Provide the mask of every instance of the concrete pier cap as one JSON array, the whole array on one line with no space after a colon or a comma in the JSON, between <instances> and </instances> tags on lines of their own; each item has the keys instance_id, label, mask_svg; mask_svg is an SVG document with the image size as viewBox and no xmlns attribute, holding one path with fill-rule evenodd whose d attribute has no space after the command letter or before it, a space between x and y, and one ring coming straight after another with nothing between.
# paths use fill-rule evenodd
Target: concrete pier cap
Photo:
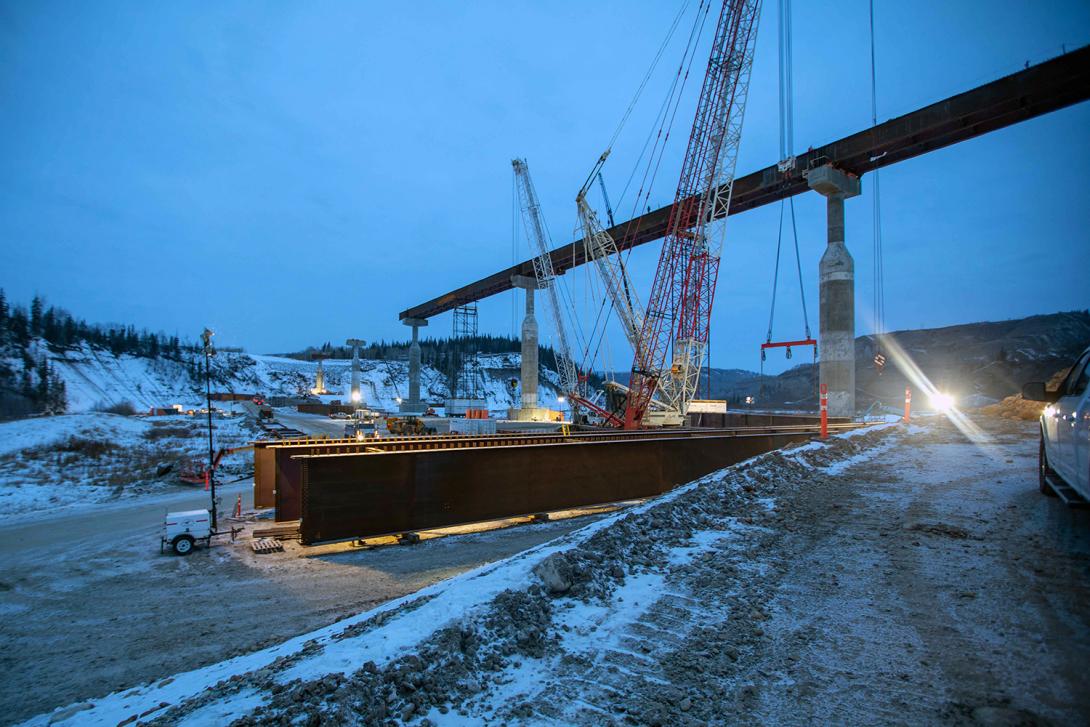
<instances>
[{"instance_id":1,"label":"concrete pier cap","mask_svg":"<svg viewBox=\"0 0 1090 727\"><path fill-rule=\"evenodd\" d=\"M513 275L509 278L514 287L526 290L531 290L544 288L545 286L540 284L536 278L528 276L518 275Z\"/></svg>"},{"instance_id":2,"label":"concrete pier cap","mask_svg":"<svg viewBox=\"0 0 1090 727\"><path fill-rule=\"evenodd\" d=\"M827 247L819 264L819 379L828 389L828 414L835 417L853 417L855 412L854 291L854 261L845 244L844 199L859 195L861 190L860 178L828 165L809 170L806 175L808 186L827 198Z\"/></svg>"},{"instance_id":3,"label":"concrete pier cap","mask_svg":"<svg viewBox=\"0 0 1090 727\"><path fill-rule=\"evenodd\" d=\"M421 349L419 345L418 334L419 328L428 325L428 320L419 318L403 318L400 322L412 328L412 340L409 350L409 385L408 398L399 403L399 411L403 413L419 414L424 412L424 408L420 396Z\"/></svg>"},{"instance_id":4,"label":"concrete pier cap","mask_svg":"<svg viewBox=\"0 0 1090 727\"><path fill-rule=\"evenodd\" d=\"M830 165L825 165L809 170L806 176L809 187L827 197L838 196L842 199L859 195L861 191L861 182L859 177L847 173Z\"/></svg>"}]
</instances>

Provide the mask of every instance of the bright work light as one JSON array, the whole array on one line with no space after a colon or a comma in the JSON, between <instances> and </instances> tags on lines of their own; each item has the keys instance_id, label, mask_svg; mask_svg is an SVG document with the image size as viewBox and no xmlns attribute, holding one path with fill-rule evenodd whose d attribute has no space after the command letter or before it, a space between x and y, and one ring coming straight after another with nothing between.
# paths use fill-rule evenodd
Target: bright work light
<instances>
[{"instance_id":1,"label":"bright work light","mask_svg":"<svg viewBox=\"0 0 1090 727\"><path fill-rule=\"evenodd\" d=\"M954 407L954 399L951 395L936 391L930 395L930 402L933 409L940 412L946 412Z\"/></svg>"}]
</instances>

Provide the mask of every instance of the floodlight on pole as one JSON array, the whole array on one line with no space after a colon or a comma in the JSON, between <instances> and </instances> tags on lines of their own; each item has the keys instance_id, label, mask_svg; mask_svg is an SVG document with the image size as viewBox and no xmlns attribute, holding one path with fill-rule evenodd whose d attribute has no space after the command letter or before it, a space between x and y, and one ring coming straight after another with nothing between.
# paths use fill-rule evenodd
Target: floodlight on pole
<instances>
[{"instance_id":1,"label":"floodlight on pole","mask_svg":"<svg viewBox=\"0 0 1090 727\"><path fill-rule=\"evenodd\" d=\"M214 333L211 329L205 328L201 335L205 360L206 396L207 419L208 425L208 449L209 461L207 475L211 498L211 529L214 533L218 529L217 520L217 510L214 465L213 429L210 383L210 359L215 353L212 341Z\"/></svg>"}]
</instances>

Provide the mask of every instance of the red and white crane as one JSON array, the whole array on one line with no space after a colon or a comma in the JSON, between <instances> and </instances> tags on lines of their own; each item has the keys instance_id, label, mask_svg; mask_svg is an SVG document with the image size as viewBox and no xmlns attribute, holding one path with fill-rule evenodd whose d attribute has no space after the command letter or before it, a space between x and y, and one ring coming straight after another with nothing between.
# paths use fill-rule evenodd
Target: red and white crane
<instances>
[{"instance_id":1,"label":"red and white crane","mask_svg":"<svg viewBox=\"0 0 1090 727\"><path fill-rule=\"evenodd\" d=\"M723 242L724 222L718 223L713 231L709 221L721 216L725 222L731 194L751 71L761 0L724 0L711 46L711 52L654 281L637 338L624 420L627 430L641 427L655 395L669 408L684 416L695 394L707 347L711 311Z\"/></svg>"}]
</instances>

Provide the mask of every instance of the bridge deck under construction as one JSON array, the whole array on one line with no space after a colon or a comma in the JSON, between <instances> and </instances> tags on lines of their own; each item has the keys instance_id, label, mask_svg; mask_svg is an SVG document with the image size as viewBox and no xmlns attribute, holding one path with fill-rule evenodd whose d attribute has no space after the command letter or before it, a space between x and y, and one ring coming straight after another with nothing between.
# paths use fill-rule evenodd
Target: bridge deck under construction
<instances>
[{"instance_id":1,"label":"bridge deck under construction","mask_svg":"<svg viewBox=\"0 0 1090 727\"><path fill-rule=\"evenodd\" d=\"M712 429L695 428L633 431L600 431L565 434L406 437L364 440L315 439L256 443L255 450L255 507L274 507L277 522L298 520L303 543L400 533L654 496L721 468L788 444L809 440L819 435L818 424L806 422ZM829 427L834 433L862 425L834 421Z\"/></svg>"}]
</instances>

